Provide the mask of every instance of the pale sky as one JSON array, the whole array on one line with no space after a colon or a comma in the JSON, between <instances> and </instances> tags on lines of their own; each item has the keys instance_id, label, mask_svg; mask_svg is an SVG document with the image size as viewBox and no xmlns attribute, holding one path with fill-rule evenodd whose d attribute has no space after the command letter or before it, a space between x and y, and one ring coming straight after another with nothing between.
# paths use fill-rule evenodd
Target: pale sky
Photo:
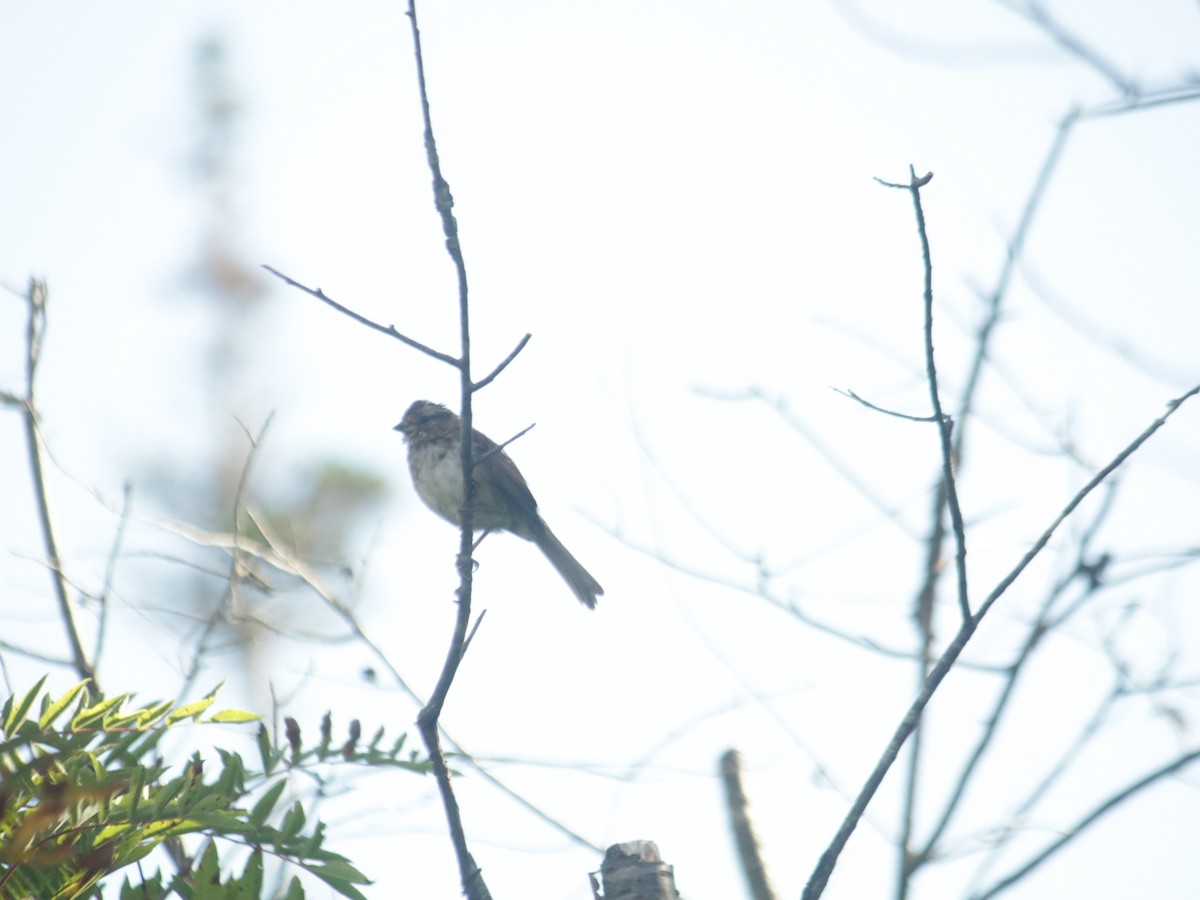
<instances>
[{"instance_id":1,"label":"pale sky","mask_svg":"<svg viewBox=\"0 0 1200 900\"><path fill-rule=\"evenodd\" d=\"M756 556L775 573L769 589L819 619L892 648L914 647L909 615L938 458L930 427L881 416L830 390L847 388L884 407L924 416L920 253L909 196L875 183L933 171L924 199L934 266L936 348L950 407L963 381L982 305L1063 116L1120 102L1118 87L1000 2L476 2L420 7L433 116L470 272L476 373L488 371L528 331L534 338L512 367L476 398L476 425L498 440L537 423L512 449L555 531L607 589L595 614L580 609L534 549L506 536L483 544L475 604L489 609L446 707L445 726L509 785L594 844L655 839L688 898L742 897L715 776L719 753L735 745L745 757L751 808L778 895L795 897L916 690L911 667L825 636L746 592L695 578L654 558L753 588ZM215 411L199 380L211 316L184 282L204 226L202 197L187 170L197 134L194 51L206 36L222 39L238 110L233 190L238 250L432 346L456 352L456 300L424 163L410 36L400 3L0 3L0 285L20 289L31 274L48 279L52 303L39 389L65 557L83 585L101 580L116 520L89 492L119 505L123 482L148 464L191 466ZM1071 132L1006 301L961 479L973 596L981 599L1088 477L1199 379L1200 100L1081 121ZM271 280L269 302L244 322L243 345L255 348L243 391L216 413L256 428L275 412L256 470L264 485L284 491L316 456L344 459L387 478L392 501L360 543L363 625L420 692L433 684L451 631L456 535L414 500L395 423L413 398L456 402L453 372ZM956 861L929 869L916 897L965 897L986 832L1003 824L1007 802L1074 733L1112 677L1100 646L1119 609L1139 605L1119 639L1137 677L1151 678L1174 653L1178 679L1197 674L1196 573L1185 568L1112 591L1046 647L956 832ZM1195 897L1200 772L1188 771L1123 808L1012 892L1024 898ZM326 805L332 844L377 880L369 897L457 897L457 874L431 778L365 778L347 803ZM562 837L468 772L458 784L474 852L495 896L584 900L599 855ZM1148 560L1200 544L1200 404L1193 403L1138 454L1102 544ZM1146 92L1200 82L1200 9L1184 0L1049 3L1051 14ZM17 415L0 415L4 508L0 624L6 638L54 651L61 639L40 557ZM362 686L363 647L287 642L265 663L280 694L306 686L287 711L314 729L322 712L409 729L416 711L400 694ZM1110 791L1195 743L1194 731L1170 732L1147 700L1124 708L1028 832L1032 847ZM890 894L900 789L893 776L854 837L825 896L853 898ZM987 712L995 681L955 672L934 706L925 748L949 780ZM170 602L132 591L109 626L161 686L179 682L180 654L142 610ZM1048 555L1012 591L977 638L976 663L1000 663L1063 560ZM0 304L0 390L20 389L23 307L8 294ZM168 693L110 654L105 689ZM811 441L760 403L720 399L755 389L787 403ZM7 657L10 676L24 689L42 673L38 663ZM263 704L265 686L230 684L228 703ZM877 497L888 516L830 465L816 441ZM147 527L134 530L130 557L159 546ZM1196 695L1157 698L1194 717ZM955 624L948 579L941 637ZM1051 455L1069 442L1087 466Z\"/></svg>"}]
</instances>

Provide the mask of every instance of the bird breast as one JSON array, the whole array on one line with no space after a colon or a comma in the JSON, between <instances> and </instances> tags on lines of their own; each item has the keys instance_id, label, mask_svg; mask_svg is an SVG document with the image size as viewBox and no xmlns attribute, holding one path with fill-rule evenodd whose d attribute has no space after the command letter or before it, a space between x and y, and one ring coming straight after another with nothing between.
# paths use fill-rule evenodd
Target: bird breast
<instances>
[{"instance_id":1,"label":"bird breast","mask_svg":"<svg viewBox=\"0 0 1200 900\"><path fill-rule=\"evenodd\" d=\"M461 462L457 449L423 442L409 446L409 465L415 488L422 501L439 516L455 525L460 524L460 514L464 499L464 491ZM512 530L512 516L507 499L486 494L487 488L476 476L478 495L473 511L472 524L474 530Z\"/></svg>"}]
</instances>

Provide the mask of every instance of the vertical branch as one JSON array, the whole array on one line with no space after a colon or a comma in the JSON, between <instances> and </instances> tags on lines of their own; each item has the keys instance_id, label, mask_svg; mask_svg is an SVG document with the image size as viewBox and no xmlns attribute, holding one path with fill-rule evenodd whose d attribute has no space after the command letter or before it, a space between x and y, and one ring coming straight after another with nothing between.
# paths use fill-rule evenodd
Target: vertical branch
<instances>
[{"instance_id":1,"label":"vertical branch","mask_svg":"<svg viewBox=\"0 0 1200 900\"><path fill-rule=\"evenodd\" d=\"M1115 502L1116 490L1108 490L1079 543L1075 565L1070 573L1051 588L1043 602L1041 610L1029 627L1022 645L1006 668L1003 685L964 765L956 780L940 816L918 854L920 861L937 857L939 842L948 829L987 751L993 747L996 733L1014 695L1020 679L1042 641L1052 630L1061 625L1072 612L1079 609L1094 594L1095 588L1084 590L1069 611L1057 616L1052 615L1053 609L1072 583L1085 573L1092 540L1101 526L1106 522Z\"/></svg>"},{"instance_id":2,"label":"vertical branch","mask_svg":"<svg viewBox=\"0 0 1200 900\"><path fill-rule=\"evenodd\" d=\"M802 900L816 900L822 895L841 853L900 751L919 723L926 707L991 608L1047 545L1059 527L1085 499L1151 437L1188 400L1200 393L1198 385L1168 403L1167 411L1160 416L1101 469L1075 494L1005 577L1001 579L980 605L979 609L965 620L952 641L932 668L921 689L895 731L829 845L822 854L802 894Z\"/></svg>"},{"instance_id":3,"label":"vertical branch","mask_svg":"<svg viewBox=\"0 0 1200 900\"><path fill-rule=\"evenodd\" d=\"M69 596L50 513L43 460L45 456L34 393L34 384L46 319L47 286L44 282L31 278L26 297L30 309L26 337L26 389L22 404L24 427L40 526L45 554L61 616L71 650L73 665L80 678L95 679L94 669L89 661L78 630L73 604Z\"/></svg>"},{"instance_id":4,"label":"vertical branch","mask_svg":"<svg viewBox=\"0 0 1200 900\"><path fill-rule=\"evenodd\" d=\"M441 674L428 702L418 715L418 725L433 765L459 867L461 884L468 900L490 900L490 895L479 868L468 849L459 809L440 744L439 717L462 657L470 625L473 566L473 509L477 489L473 477L474 461L473 457L469 311L467 278L449 186L442 174L432 124L424 70L421 42L414 0L409 0L407 10L413 39L427 160L432 175L435 205L441 219L447 250L455 268L458 279L461 353L458 362L461 391L461 429L460 450L465 500L460 511L460 547L457 562L460 579L455 627Z\"/></svg>"},{"instance_id":5,"label":"vertical branch","mask_svg":"<svg viewBox=\"0 0 1200 900\"><path fill-rule=\"evenodd\" d=\"M931 179L931 174L918 179L911 165L909 189L912 197L921 246L924 269L924 342L927 379L934 416L940 437L945 495L956 545L956 568L958 601L963 620L968 620L971 615L967 583L965 530L957 493L954 470L956 461L952 444L953 422L943 411L938 384L933 344L932 283L931 253L919 190Z\"/></svg>"},{"instance_id":6,"label":"vertical branch","mask_svg":"<svg viewBox=\"0 0 1200 900\"><path fill-rule=\"evenodd\" d=\"M107 628L110 599L114 589L117 563L121 554L125 535L132 510L132 484L128 481L124 484L122 505L117 527L107 561L102 588L97 600L98 612L98 621L96 639L93 654L94 665L99 666L104 645Z\"/></svg>"},{"instance_id":7,"label":"vertical branch","mask_svg":"<svg viewBox=\"0 0 1200 900\"><path fill-rule=\"evenodd\" d=\"M1079 116L1073 111L1063 118L1023 206L1017 225L1007 245L1004 260L995 285L987 299L986 314L977 331L975 352L965 380L957 415L958 427L953 430L952 461L957 464L963 457L968 422L994 332L1000 320L1001 308L1036 214L1061 157L1068 137ZM932 529L927 547L924 579L917 596L916 617L922 648L919 677L922 683L927 676L932 657L933 637L933 613L937 585L942 569L940 562L947 529L943 514L948 505L948 483L944 476L938 483L932 506ZM900 837L900 868L896 894L897 900L905 900L912 874L929 859L927 854L932 844L927 841L923 850L914 850L912 844L917 788L920 771L921 732L918 724L911 741ZM927 297L931 295L931 266L926 256ZM932 351L932 337L927 331L926 342L927 354Z\"/></svg>"},{"instance_id":8,"label":"vertical branch","mask_svg":"<svg viewBox=\"0 0 1200 900\"><path fill-rule=\"evenodd\" d=\"M1079 112L1070 112L1061 122L1024 205L1016 228L1006 248L1005 257L994 288L987 302L987 314L978 331L977 342L980 348L974 359L963 388L961 405L958 412L959 426L955 434L955 459L962 459L966 419L973 403L993 333L1000 320L1001 306L1011 282L1037 212L1060 161L1068 138L1079 117Z\"/></svg>"},{"instance_id":9,"label":"vertical branch","mask_svg":"<svg viewBox=\"0 0 1200 900\"><path fill-rule=\"evenodd\" d=\"M755 834L747 810L747 800L742 782L740 756L736 750L731 749L722 755L720 762L721 775L724 786L726 804L743 874L752 900L775 900L776 895L770 886Z\"/></svg>"},{"instance_id":10,"label":"vertical branch","mask_svg":"<svg viewBox=\"0 0 1200 900\"><path fill-rule=\"evenodd\" d=\"M921 768L922 737L925 732L919 726L914 729L908 750L908 763L905 778L903 804L901 816L901 830L897 840L899 869L897 876L895 895L896 900L907 900L912 876L924 860L913 852L913 841ZM922 685L927 676L930 659L932 632L926 631L923 649L919 662L918 676Z\"/></svg>"}]
</instances>

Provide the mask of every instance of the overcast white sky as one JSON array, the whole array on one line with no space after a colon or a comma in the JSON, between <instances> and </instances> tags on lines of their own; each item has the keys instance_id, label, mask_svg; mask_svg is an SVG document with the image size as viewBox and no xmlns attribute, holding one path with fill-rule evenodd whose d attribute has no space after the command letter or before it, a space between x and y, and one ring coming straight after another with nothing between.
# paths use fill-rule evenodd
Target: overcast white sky
<instances>
[{"instance_id":1,"label":"overcast white sky","mask_svg":"<svg viewBox=\"0 0 1200 900\"><path fill-rule=\"evenodd\" d=\"M821 619L897 648L913 646L908 616L938 457L927 427L876 415L829 389L850 389L886 407L924 415L919 252L909 197L873 182L933 171L924 196L935 271L937 350L949 393L961 386L981 305L1063 116L1120 100L1117 87L999 2L562 2L460 0L421 8L433 116L471 273L476 371L487 371L528 331L535 337L514 365L476 400L477 424L498 440L538 422L512 450L556 532L607 588L595 615L578 608L534 549L500 536L482 547L477 603L490 610L447 705L446 726L477 755L552 765L495 764L497 775L596 845L654 838L691 899L741 896L714 775L721 750L739 747L768 866L781 896L794 898L915 690L910 669L825 637L749 595L671 570L638 547L742 585L757 577L721 543L782 573L770 586ZM0 284L20 289L31 273L48 279L52 303L39 392L71 575L95 585L116 523L80 484L117 503L123 481L149 461L188 467L213 418L199 378L211 317L184 284L204 226L202 198L187 169L197 139L194 52L206 36L223 40L238 108L234 185L239 250L435 347L455 351L456 300L424 163L409 32L399 2L0 3ZM963 479L973 590L981 598L1088 476L1199 378L1200 101L1083 121L1074 128L1036 220L1000 326ZM394 501L357 549L366 558L363 623L420 691L432 685L450 632L455 534L413 501L395 422L415 397L454 402L455 374L274 282L270 302L243 323L254 356L244 388L222 413L255 426L276 412L257 470L266 485L285 489L313 456L337 457L385 475ZM1020 897L1195 897L1199 798L1193 773L1158 787L1021 885ZM459 888L432 781L365 781L370 809L328 807L346 853L378 881L370 896L455 897ZM1049 651L959 833L995 826L1025 773L1084 717L1111 673L1097 648L1106 618L1099 612ZM598 860L468 774L460 797L478 857L496 897L583 898ZM1047 9L1146 92L1200 78L1200 9L1184 0L1078 2ZM1141 454L1104 541L1144 556L1200 544L1200 410L1186 407ZM3 636L53 648L57 632L35 531L17 416L0 416ZM289 645L270 660L277 686L309 685L291 713L314 727L323 710L406 728L416 712L397 695L360 687L361 647ZM1174 652L1180 677L1197 672L1196 577L1186 570L1110 596L1108 609L1142 603L1125 637L1131 664L1151 674ZM1112 724L1112 741L1059 797L1064 818L1187 744L1141 706ZM884 896L890 884L899 782L889 782L844 857L827 897ZM949 679L927 746L952 761L976 731L994 683L965 674ZM128 595L112 627L172 684L180 657L139 610L163 600ZM753 387L785 400L805 426L896 514L888 518L764 405L713 399ZM1058 564L1047 560L979 636L981 660L1001 651ZM18 390L23 307L0 299L0 389ZM920 897L961 897L977 857L931 872ZM108 691L148 689L114 659L104 678ZM1057 441L1071 441L1090 469L1051 456ZM19 685L33 683L38 665L8 658ZM231 703L261 702L260 685L230 695Z\"/></svg>"}]
</instances>

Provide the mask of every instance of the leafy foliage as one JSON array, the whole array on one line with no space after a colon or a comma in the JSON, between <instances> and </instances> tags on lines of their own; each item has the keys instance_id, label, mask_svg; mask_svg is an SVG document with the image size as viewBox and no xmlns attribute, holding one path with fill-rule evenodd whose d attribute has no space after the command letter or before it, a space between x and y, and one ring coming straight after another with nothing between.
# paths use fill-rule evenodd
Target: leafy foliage
<instances>
[{"instance_id":1,"label":"leafy foliage","mask_svg":"<svg viewBox=\"0 0 1200 900\"><path fill-rule=\"evenodd\" d=\"M204 758L195 753L173 778L156 749L169 728L182 724L249 723L260 717L238 709L209 713L219 688L197 702L177 707L165 700L131 708L131 695L95 697L84 680L56 699L43 692L45 676L27 694L8 698L0 711L0 897L35 897L50 900L99 895L99 885L109 876L140 861L161 846L175 863L176 874L126 875L119 895L123 898L255 898L263 895L263 855L268 853L322 881L343 897L363 898L355 886L370 883L346 858L323 847L325 826L319 821L307 832L308 816L299 800L282 810L279 805L289 784L287 774L295 769L326 763L397 767L424 774L429 766L412 751L403 759L404 735L382 749L383 729L365 747L359 747L361 727L352 721L347 742L333 747L331 716L324 716L319 744L305 750L297 723L288 719L285 747L274 747L261 723L256 741L263 770L249 771L238 753L217 749L220 771L206 777ZM254 848L241 874L222 873L216 841ZM197 860L184 851L185 836L205 836ZM282 896L294 900L305 896L299 877L293 876Z\"/></svg>"}]
</instances>

